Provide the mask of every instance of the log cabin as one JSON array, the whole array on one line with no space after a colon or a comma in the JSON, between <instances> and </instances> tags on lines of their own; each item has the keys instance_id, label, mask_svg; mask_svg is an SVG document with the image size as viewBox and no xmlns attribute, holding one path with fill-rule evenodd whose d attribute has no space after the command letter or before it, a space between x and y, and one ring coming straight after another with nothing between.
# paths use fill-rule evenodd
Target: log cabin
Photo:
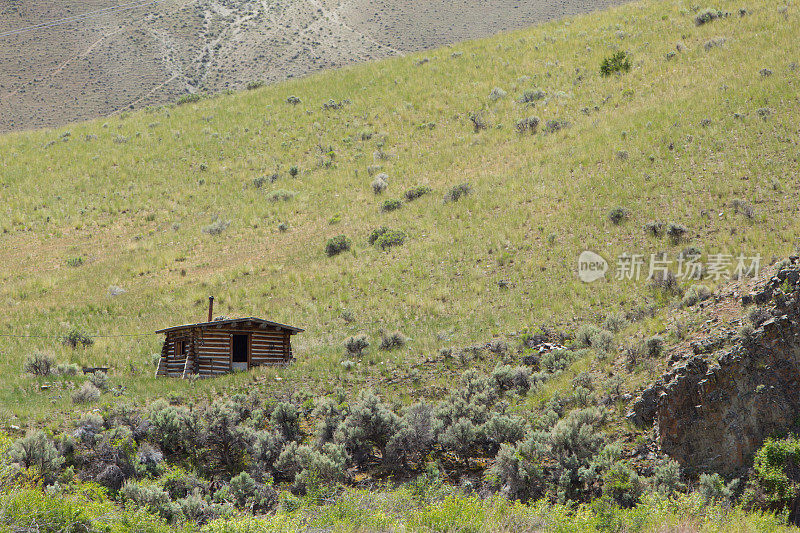
<instances>
[{"instance_id":1,"label":"log cabin","mask_svg":"<svg viewBox=\"0 0 800 533\"><path fill-rule=\"evenodd\" d=\"M163 376L189 378L193 375L207 377L269 365L288 365L294 360L291 344L291 336L304 331L302 329L254 317L213 320L213 297L209 297L208 321L194 324L188 324L162 329L155 332L166 334L155 377Z\"/></svg>"}]
</instances>

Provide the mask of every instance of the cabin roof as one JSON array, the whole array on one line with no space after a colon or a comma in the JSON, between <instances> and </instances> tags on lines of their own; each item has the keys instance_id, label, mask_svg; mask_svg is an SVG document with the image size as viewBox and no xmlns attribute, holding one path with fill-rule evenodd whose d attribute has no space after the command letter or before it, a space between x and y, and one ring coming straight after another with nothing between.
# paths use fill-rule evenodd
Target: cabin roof
<instances>
[{"instance_id":1,"label":"cabin roof","mask_svg":"<svg viewBox=\"0 0 800 533\"><path fill-rule=\"evenodd\" d=\"M223 326L228 325L235 326L241 323L250 323L256 325L270 326L275 328L287 330L292 334L303 332L303 329L254 317L220 320L175 326L155 331L158 333L165 333L177 330L191 328L208 328L216 326Z\"/></svg>"}]
</instances>

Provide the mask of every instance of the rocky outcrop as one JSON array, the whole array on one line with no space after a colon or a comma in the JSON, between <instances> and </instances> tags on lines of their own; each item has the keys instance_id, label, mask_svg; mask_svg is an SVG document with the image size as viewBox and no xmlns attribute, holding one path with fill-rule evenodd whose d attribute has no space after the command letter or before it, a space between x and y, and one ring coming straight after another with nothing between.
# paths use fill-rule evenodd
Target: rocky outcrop
<instances>
[{"instance_id":1,"label":"rocky outcrop","mask_svg":"<svg viewBox=\"0 0 800 533\"><path fill-rule=\"evenodd\" d=\"M629 416L630 420L639 426L655 423L658 442L663 452L674 458L691 472L714 471L729 475L739 475L751 465L753 455L767 437L784 432L800 421L800 270L795 258L791 265L777 271L776 275L754 292L743 297L744 306L753 303L767 308L769 318L752 331L746 331L715 360L693 355L665 374L637 399ZM693 349L695 354L707 353L706 349Z\"/></svg>"}]
</instances>

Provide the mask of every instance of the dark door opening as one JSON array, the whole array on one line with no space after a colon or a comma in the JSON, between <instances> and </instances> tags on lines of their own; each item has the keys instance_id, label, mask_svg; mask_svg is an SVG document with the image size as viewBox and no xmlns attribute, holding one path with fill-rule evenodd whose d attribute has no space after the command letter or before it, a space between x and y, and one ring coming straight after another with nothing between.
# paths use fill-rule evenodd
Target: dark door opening
<instances>
[{"instance_id":1,"label":"dark door opening","mask_svg":"<svg viewBox=\"0 0 800 533\"><path fill-rule=\"evenodd\" d=\"M248 357L248 335L232 335L232 353L231 351L232 359L232 365L234 370L247 369Z\"/></svg>"}]
</instances>

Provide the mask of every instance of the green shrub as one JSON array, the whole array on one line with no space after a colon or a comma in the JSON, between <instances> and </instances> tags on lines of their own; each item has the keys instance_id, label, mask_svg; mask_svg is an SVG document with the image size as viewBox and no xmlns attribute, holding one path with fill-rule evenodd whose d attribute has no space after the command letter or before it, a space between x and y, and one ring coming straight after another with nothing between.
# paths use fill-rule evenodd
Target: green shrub
<instances>
[{"instance_id":1,"label":"green shrub","mask_svg":"<svg viewBox=\"0 0 800 533\"><path fill-rule=\"evenodd\" d=\"M388 175L383 173L377 175L371 184L374 194L382 194L388 187Z\"/></svg>"},{"instance_id":2,"label":"green shrub","mask_svg":"<svg viewBox=\"0 0 800 533\"><path fill-rule=\"evenodd\" d=\"M501 88L495 86L489 94L489 99L493 101L497 101L507 96L507 92Z\"/></svg>"},{"instance_id":3,"label":"green shrub","mask_svg":"<svg viewBox=\"0 0 800 533\"><path fill-rule=\"evenodd\" d=\"M681 482L681 468L678 462L672 459L668 459L655 467L653 479L653 487L658 493L669 496L678 491L686 490L686 485Z\"/></svg>"},{"instance_id":4,"label":"green shrub","mask_svg":"<svg viewBox=\"0 0 800 533\"><path fill-rule=\"evenodd\" d=\"M477 431L472 422L467 419L461 419L456 421L445 429L439 437L439 442L445 450L451 451L459 457L465 460L471 456L471 451L476 444L477 436Z\"/></svg>"},{"instance_id":5,"label":"green shrub","mask_svg":"<svg viewBox=\"0 0 800 533\"><path fill-rule=\"evenodd\" d=\"M402 207L402 202L398 199L386 199L381 205L380 209L384 212L390 212L398 209Z\"/></svg>"},{"instance_id":6,"label":"green shrub","mask_svg":"<svg viewBox=\"0 0 800 533\"><path fill-rule=\"evenodd\" d=\"M384 250L394 246L400 246L404 244L406 237L405 233L399 230L387 230L378 236L375 241L375 245Z\"/></svg>"},{"instance_id":7,"label":"green shrub","mask_svg":"<svg viewBox=\"0 0 800 533\"><path fill-rule=\"evenodd\" d=\"M358 335L349 337L345 342L345 348L348 355L357 356L355 357L361 356L362 352L367 348L368 348L370 344L367 336L363 334Z\"/></svg>"},{"instance_id":8,"label":"green shrub","mask_svg":"<svg viewBox=\"0 0 800 533\"><path fill-rule=\"evenodd\" d=\"M630 507L636 504L644 491L644 485L643 481L631 467L624 463L619 462L613 465L606 473L603 478L603 493L608 495L614 499L618 504L624 507Z\"/></svg>"},{"instance_id":9,"label":"green shrub","mask_svg":"<svg viewBox=\"0 0 800 533\"><path fill-rule=\"evenodd\" d=\"M652 221L647 223L643 225L643 228L648 235L655 237L660 237L664 235L665 229L665 224L661 222L656 221Z\"/></svg>"},{"instance_id":10,"label":"green shrub","mask_svg":"<svg viewBox=\"0 0 800 533\"><path fill-rule=\"evenodd\" d=\"M613 333L617 333L623 329L628 325L628 321L623 314L619 313L610 313L606 318L603 325L603 328Z\"/></svg>"},{"instance_id":11,"label":"green shrub","mask_svg":"<svg viewBox=\"0 0 800 533\"><path fill-rule=\"evenodd\" d=\"M73 363L61 363L57 365L54 371L55 375L66 376L76 376L81 369L80 365Z\"/></svg>"},{"instance_id":12,"label":"green shrub","mask_svg":"<svg viewBox=\"0 0 800 533\"><path fill-rule=\"evenodd\" d=\"M231 222L228 220L217 219L210 224L202 228L202 232L207 234L216 236L221 234L230 227Z\"/></svg>"},{"instance_id":13,"label":"green shrub","mask_svg":"<svg viewBox=\"0 0 800 533\"><path fill-rule=\"evenodd\" d=\"M292 178L296 178L298 176L300 171L299 170L298 166L291 166L289 169L289 174Z\"/></svg>"},{"instance_id":14,"label":"green shrub","mask_svg":"<svg viewBox=\"0 0 800 533\"><path fill-rule=\"evenodd\" d=\"M455 202L464 197L468 196L473 191L469 183L465 182L454 186L447 192L444 198L445 203Z\"/></svg>"},{"instance_id":15,"label":"green shrub","mask_svg":"<svg viewBox=\"0 0 800 533\"><path fill-rule=\"evenodd\" d=\"M204 427L202 433L202 440L204 444L201 467L209 472L217 474L232 474L243 469L252 434L247 427L242 424L242 414L239 409L240 403L221 398L216 400L204 410Z\"/></svg>"},{"instance_id":16,"label":"green shrub","mask_svg":"<svg viewBox=\"0 0 800 533\"><path fill-rule=\"evenodd\" d=\"M287 190L283 189L279 189L271 192L267 195L267 200L273 202L284 201L288 201L294 198L296 194L294 191Z\"/></svg>"},{"instance_id":17,"label":"green shrub","mask_svg":"<svg viewBox=\"0 0 800 533\"><path fill-rule=\"evenodd\" d=\"M166 491L154 484L149 484L128 480L122 486L120 490L120 498L123 503L129 502L139 507L145 508L151 512L159 515L163 518L171 523L175 523L181 520L182 514L180 507L177 503L172 501Z\"/></svg>"},{"instance_id":18,"label":"green shrub","mask_svg":"<svg viewBox=\"0 0 800 533\"><path fill-rule=\"evenodd\" d=\"M710 289L704 285L700 284L695 284L688 289L682 301L682 305L686 307L690 307L698 303L706 300L712 296Z\"/></svg>"},{"instance_id":19,"label":"green shrub","mask_svg":"<svg viewBox=\"0 0 800 533\"><path fill-rule=\"evenodd\" d=\"M707 503L712 504L729 503L733 495L738 484L738 479L726 484L724 480L718 473L708 474L705 473L700 475L697 491Z\"/></svg>"},{"instance_id":20,"label":"green shrub","mask_svg":"<svg viewBox=\"0 0 800 533\"><path fill-rule=\"evenodd\" d=\"M385 350L389 350L405 346L409 339L404 334L399 331L389 332L385 330L381 330L381 338L380 349Z\"/></svg>"},{"instance_id":21,"label":"green shrub","mask_svg":"<svg viewBox=\"0 0 800 533\"><path fill-rule=\"evenodd\" d=\"M630 212L626 209L622 207L618 207L611 210L609 214L609 218L613 224L618 225L625 221L630 216Z\"/></svg>"},{"instance_id":22,"label":"green shrub","mask_svg":"<svg viewBox=\"0 0 800 533\"><path fill-rule=\"evenodd\" d=\"M626 53L622 51L619 51L603 59L601 63L600 70L601 75L605 76L609 76L615 73L619 73L628 72L631 67L630 59Z\"/></svg>"},{"instance_id":23,"label":"green shrub","mask_svg":"<svg viewBox=\"0 0 800 533\"><path fill-rule=\"evenodd\" d=\"M643 353L648 357L654 358L660 356L663 352L664 346L664 342L663 338L657 335L655 335L650 337L643 342Z\"/></svg>"},{"instance_id":24,"label":"green shrub","mask_svg":"<svg viewBox=\"0 0 800 533\"><path fill-rule=\"evenodd\" d=\"M385 226L381 226L381 227L373 229L368 238L368 243L371 245L375 244L379 237L385 233L390 230Z\"/></svg>"},{"instance_id":25,"label":"green shrub","mask_svg":"<svg viewBox=\"0 0 800 533\"><path fill-rule=\"evenodd\" d=\"M108 377L106 373L102 371L97 371L89 375L88 381L98 389L101 391L107 391L109 387L108 381Z\"/></svg>"},{"instance_id":26,"label":"green shrub","mask_svg":"<svg viewBox=\"0 0 800 533\"><path fill-rule=\"evenodd\" d=\"M287 98L286 102L292 105L297 105L301 103L301 99L296 96L292 95L288 97Z\"/></svg>"},{"instance_id":27,"label":"green shrub","mask_svg":"<svg viewBox=\"0 0 800 533\"><path fill-rule=\"evenodd\" d=\"M546 94L543 90L539 89L534 89L530 90L525 90L518 101L523 104L532 104L536 102L545 98Z\"/></svg>"},{"instance_id":28,"label":"green shrub","mask_svg":"<svg viewBox=\"0 0 800 533\"><path fill-rule=\"evenodd\" d=\"M364 464L372 455L372 446L377 447L384 457L386 446L390 439L396 434L400 424L400 418L371 391L367 390L360 393L355 404L351 406L350 411L342 425L342 438L354 460L358 464Z\"/></svg>"},{"instance_id":29,"label":"green shrub","mask_svg":"<svg viewBox=\"0 0 800 533\"><path fill-rule=\"evenodd\" d=\"M51 374L56 361L51 355L40 352L35 352L27 357L23 365L23 370L27 373L37 376L47 376Z\"/></svg>"},{"instance_id":30,"label":"green shrub","mask_svg":"<svg viewBox=\"0 0 800 533\"><path fill-rule=\"evenodd\" d=\"M670 223L666 230L666 234L673 243L676 244L681 241L688 232L688 228L682 225L678 224Z\"/></svg>"},{"instance_id":31,"label":"green shrub","mask_svg":"<svg viewBox=\"0 0 800 533\"><path fill-rule=\"evenodd\" d=\"M74 404L82 404L95 402L100 398L101 392L97 387L87 380L83 385L72 394L71 398Z\"/></svg>"},{"instance_id":32,"label":"green shrub","mask_svg":"<svg viewBox=\"0 0 800 533\"><path fill-rule=\"evenodd\" d=\"M414 404L406 408L401 419L399 430L392 436L387 445L387 462L396 467L400 466L407 467L410 461L420 462L429 452L434 441L432 409L428 404L423 401Z\"/></svg>"},{"instance_id":33,"label":"green shrub","mask_svg":"<svg viewBox=\"0 0 800 533\"><path fill-rule=\"evenodd\" d=\"M724 17L726 15L722 11L706 8L696 15L695 20L695 25L700 26L710 22L718 18Z\"/></svg>"},{"instance_id":34,"label":"green shrub","mask_svg":"<svg viewBox=\"0 0 800 533\"><path fill-rule=\"evenodd\" d=\"M797 468L800 463L800 439L796 436L790 436L783 439L767 439L755 455L753 465L753 473L750 480L747 492L752 504L774 512L779 512L786 509L794 510L800 500L800 477L797 473Z\"/></svg>"},{"instance_id":35,"label":"green shrub","mask_svg":"<svg viewBox=\"0 0 800 533\"><path fill-rule=\"evenodd\" d=\"M182 96L176 101L176 105L182 105L190 103L195 103L201 101L201 95L197 94L187 94Z\"/></svg>"},{"instance_id":36,"label":"green shrub","mask_svg":"<svg viewBox=\"0 0 800 533\"><path fill-rule=\"evenodd\" d=\"M252 512L264 511L272 509L277 503L277 494L271 486L256 481L246 472L242 472L230 479L229 487L230 493L234 500L235 505L241 509L246 509Z\"/></svg>"},{"instance_id":37,"label":"green shrub","mask_svg":"<svg viewBox=\"0 0 800 533\"><path fill-rule=\"evenodd\" d=\"M300 436L299 415L297 408L293 404L285 402L278 402L275 406L270 417L270 423L272 427L282 435L285 440L290 441L295 440Z\"/></svg>"},{"instance_id":38,"label":"green shrub","mask_svg":"<svg viewBox=\"0 0 800 533\"><path fill-rule=\"evenodd\" d=\"M404 198L409 202L431 193L431 188L427 186L422 185L411 188L404 193Z\"/></svg>"},{"instance_id":39,"label":"green shrub","mask_svg":"<svg viewBox=\"0 0 800 533\"><path fill-rule=\"evenodd\" d=\"M570 364L575 360L576 355L573 351L565 349L555 349L541 355L540 362L541 368L551 373L555 373L565 369Z\"/></svg>"},{"instance_id":40,"label":"green shrub","mask_svg":"<svg viewBox=\"0 0 800 533\"><path fill-rule=\"evenodd\" d=\"M57 449L53 440L43 431L36 431L14 442L10 449L10 459L24 468L30 468L35 467L44 478L52 481L65 461Z\"/></svg>"},{"instance_id":41,"label":"green shrub","mask_svg":"<svg viewBox=\"0 0 800 533\"><path fill-rule=\"evenodd\" d=\"M62 339L62 343L72 348L77 348L78 346L87 347L94 344L94 340L76 328L72 328Z\"/></svg>"},{"instance_id":42,"label":"green shrub","mask_svg":"<svg viewBox=\"0 0 800 533\"><path fill-rule=\"evenodd\" d=\"M537 132L540 121L538 117L534 116L530 116L523 119L518 120L515 125L516 130L521 134L527 133L534 134Z\"/></svg>"},{"instance_id":43,"label":"green shrub","mask_svg":"<svg viewBox=\"0 0 800 533\"><path fill-rule=\"evenodd\" d=\"M254 90L263 87L265 84L265 82L261 80L252 80L246 83L246 90Z\"/></svg>"},{"instance_id":44,"label":"green shrub","mask_svg":"<svg viewBox=\"0 0 800 533\"><path fill-rule=\"evenodd\" d=\"M331 257L339 254L345 251L350 250L352 244L349 238L344 235L338 235L328 240L325 248L325 252L327 256Z\"/></svg>"},{"instance_id":45,"label":"green shrub","mask_svg":"<svg viewBox=\"0 0 800 533\"><path fill-rule=\"evenodd\" d=\"M474 132L477 133L489 127L488 123L480 112L470 112L468 117L473 126Z\"/></svg>"},{"instance_id":46,"label":"green shrub","mask_svg":"<svg viewBox=\"0 0 800 533\"><path fill-rule=\"evenodd\" d=\"M560 119L549 119L545 124L543 131L550 134L555 133L567 128L571 125L568 121Z\"/></svg>"}]
</instances>

